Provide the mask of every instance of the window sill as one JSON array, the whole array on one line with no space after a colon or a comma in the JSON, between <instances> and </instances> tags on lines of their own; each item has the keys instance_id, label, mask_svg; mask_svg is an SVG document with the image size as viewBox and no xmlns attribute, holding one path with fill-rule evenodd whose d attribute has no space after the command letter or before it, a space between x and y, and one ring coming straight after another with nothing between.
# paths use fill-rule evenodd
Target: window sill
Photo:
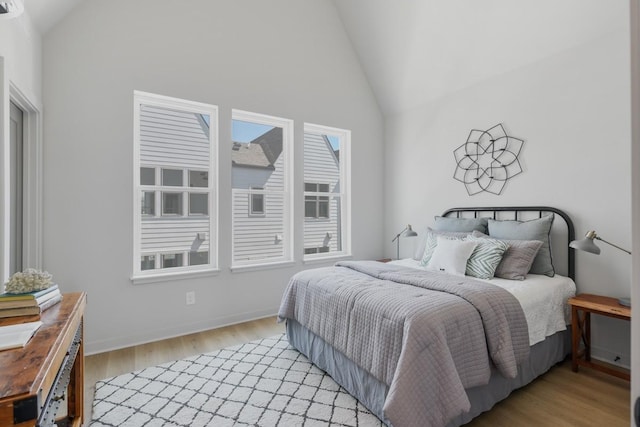
<instances>
[{"instance_id":1,"label":"window sill","mask_svg":"<svg viewBox=\"0 0 640 427\"><path fill-rule=\"evenodd\" d=\"M352 259L352 254L336 254L336 255L308 258L303 259L303 264L316 264L329 262L333 262L343 260Z\"/></svg>"},{"instance_id":2,"label":"window sill","mask_svg":"<svg viewBox=\"0 0 640 427\"><path fill-rule=\"evenodd\" d=\"M266 263L254 264L241 265L231 266L230 269L232 272L236 272L255 271L269 269L287 267L295 265L295 261L291 261L282 261Z\"/></svg>"},{"instance_id":3,"label":"window sill","mask_svg":"<svg viewBox=\"0 0 640 427\"><path fill-rule=\"evenodd\" d=\"M189 279L212 276L219 274L220 270L218 269L207 269L209 270L188 271L163 273L161 274L145 276L135 276L131 277L131 282L135 285L178 280Z\"/></svg>"}]
</instances>

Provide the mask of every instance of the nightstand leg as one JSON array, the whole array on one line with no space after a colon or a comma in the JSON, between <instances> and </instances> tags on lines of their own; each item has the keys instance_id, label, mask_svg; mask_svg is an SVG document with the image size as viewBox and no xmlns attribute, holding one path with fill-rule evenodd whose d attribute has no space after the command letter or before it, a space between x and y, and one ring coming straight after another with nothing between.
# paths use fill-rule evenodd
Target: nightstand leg
<instances>
[{"instance_id":1,"label":"nightstand leg","mask_svg":"<svg viewBox=\"0 0 640 427\"><path fill-rule=\"evenodd\" d=\"M591 360L591 356L590 347L591 349L590 340L591 336L590 317L591 312L585 312L584 316L585 316L584 324L585 324L584 328L585 330L584 334L585 334L584 338L585 344L585 358L586 362Z\"/></svg>"},{"instance_id":2,"label":"nightstand leg","mask_svg":"<svg viewBox=\"0 0 640 427\"><path fill-rule=\"evenodd\" d=\"M580 320L578 314L578 310L576 306L572 306L572 362L572 371L577 373L578 369L578 355L580 343L580 339L581 333L579 326Z\"/></svg>"}]
</instances>

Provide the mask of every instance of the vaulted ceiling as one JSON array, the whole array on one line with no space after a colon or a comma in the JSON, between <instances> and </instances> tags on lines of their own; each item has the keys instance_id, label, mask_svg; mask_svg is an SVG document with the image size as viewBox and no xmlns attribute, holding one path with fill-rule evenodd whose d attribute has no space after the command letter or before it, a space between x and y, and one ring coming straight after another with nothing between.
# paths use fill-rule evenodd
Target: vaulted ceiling
<instances>
[{"instance_id":1,"label":"vaulted ceiling","mask_svg":"<svg viewBox=\"0 0 640 427\"><path fill-rule=\"evenodd\" d=\"M343 21L383 112L390 114L415 107L488 78L519 68L600 37L615 30L629 3L625 1L580 0L392 0L333 0Z\"/></svg>"},{"instance_id":2,"label":"vaulted ceiling","mask_svg":"<svg viewBox=\"0 0 640 427\"><path fill-rule=\"evenodd\" d=\"M25 9L30 16L38 30L43 34L50 30L56 23L66 15L75 7L84 0L24 0L25 5Z\"/></svg>"},{"instance_id":3,"label":"vaulted ceiling","mask_svg":"<svg viewBox=\"0 0 640 427\"><path fill-rule=\"evenodd\" d=\"M627 1L582 0L538 0L534 1L488 0L333 0L382 110L386 114L393 114L422 105L450 93L473 85L483 80L524 66L598 38L619 28L619 18L629 6ZM83 0L25 0L25 8L43 35Z\"/></svg>"}]
</instances>

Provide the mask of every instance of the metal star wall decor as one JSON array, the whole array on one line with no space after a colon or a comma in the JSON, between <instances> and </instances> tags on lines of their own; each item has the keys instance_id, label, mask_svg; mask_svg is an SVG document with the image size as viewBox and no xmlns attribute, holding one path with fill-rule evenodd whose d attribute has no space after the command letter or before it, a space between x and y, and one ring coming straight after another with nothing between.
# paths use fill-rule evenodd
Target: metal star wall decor
<instances>
[{"instance_id":1,"label":"metal star wall decor","mask_svg":"<svg viewBox=\"0 0 640 427\"><path fill-rule=\"evenodd\" d=\"M522 172L522 168L518 158L524 143L522 139L508 136L502 125L499 124L485 131L472 129L466 142L453 151L457 166L453 178L463 183L470 196L483 192L487 192L497 195L501 194L507 181Z\"/></svg>"}]
</instances>

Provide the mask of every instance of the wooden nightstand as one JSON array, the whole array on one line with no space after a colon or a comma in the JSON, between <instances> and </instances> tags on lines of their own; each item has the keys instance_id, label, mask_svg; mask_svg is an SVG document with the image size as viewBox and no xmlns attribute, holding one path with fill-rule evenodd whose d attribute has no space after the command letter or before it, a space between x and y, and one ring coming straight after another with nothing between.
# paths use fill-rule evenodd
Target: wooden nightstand
<instances>
[{"instance_id":1,"label":"wooden nightstand","mask_svg":"<svg viewBox=\"0 0 640 427\"><path fill-rule=\"evenodd\" d=\"M577 373L579 366L584 366L604 372L626 380L630 380L630 374L614 367L599 363L591 360L591 321L590 317L591 313L600 315L629 321L631 318L631 311L630 307L626 307L619 304L617 299L608 297L590 294L580 294L568 300L572 310L572 370ZM583 349L580 348L580 344L581 338L584 345Z\"/></svg>"}]
</instances>

